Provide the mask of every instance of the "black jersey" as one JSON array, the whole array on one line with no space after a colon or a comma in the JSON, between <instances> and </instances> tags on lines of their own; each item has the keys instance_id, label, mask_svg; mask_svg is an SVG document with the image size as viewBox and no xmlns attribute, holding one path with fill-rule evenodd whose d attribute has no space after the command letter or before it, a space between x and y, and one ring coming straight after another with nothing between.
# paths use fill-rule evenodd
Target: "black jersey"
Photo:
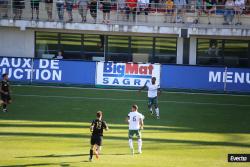
<instances>
[{"instance_id":1,"label":"black jersey","mask_svg":"<svg viewBox=\"0 0 250 167\"><path fill-rule=\"evenodd\" d=\"M9 88L10 86L9 81L3 80L2 79L1 86L1 90L5 92L8 92L9 94Z\"/></svg>"},{"instance_id":2,"label":"black jersey","mask_svg":"<svg viewBox=\"0 0 250 167\"><path fill-rule=\"evenodd\" d=\"M107 125L105 121L97 119L95 119L94 121L93 119L91 126L93 126L92 136L103 136L103 129L107 129Z\"/></svg>"}]
</instances>

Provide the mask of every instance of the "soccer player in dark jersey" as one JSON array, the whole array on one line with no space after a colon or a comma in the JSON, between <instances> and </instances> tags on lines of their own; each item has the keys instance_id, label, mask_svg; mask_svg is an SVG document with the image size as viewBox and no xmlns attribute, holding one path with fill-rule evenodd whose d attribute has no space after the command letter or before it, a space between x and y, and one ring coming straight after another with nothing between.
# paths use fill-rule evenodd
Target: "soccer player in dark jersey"
<instances>
[{"instance_id":1,"label":"soccer player in dark jersey","mask_svg":"<svg viewBox=\"0 0 250 167\"><path fill-rule=\"evenodd\" d=\"M99 154L100 148L102 144L103 132L104 128L106 130L108 130L108 127L105 121L102 120L102 117L103 115L101 111L98 111L96 115L98 117L94 120L93 120L91 125L90 130L92 133L91 139L91 143L90 154L89 161L92 161L93 157L93 153L95 153L97 159L99 158Z\"/></svg>"},{"instance_id":2,"label":"soccer player in dark jersey","mask_svg":"<svg viewBox=\"0 0 250 167\"><path fill-rule=\"evenodd\" d=\"M2 99L1 103L3 107L3 112L7 112L7 105L11 103L10 88L10 84L8 80L8 74L3 74L2 76L3 80L1 82L1 89L0 91L1 95L1 99Z\"/></svg>"}]
</instances>

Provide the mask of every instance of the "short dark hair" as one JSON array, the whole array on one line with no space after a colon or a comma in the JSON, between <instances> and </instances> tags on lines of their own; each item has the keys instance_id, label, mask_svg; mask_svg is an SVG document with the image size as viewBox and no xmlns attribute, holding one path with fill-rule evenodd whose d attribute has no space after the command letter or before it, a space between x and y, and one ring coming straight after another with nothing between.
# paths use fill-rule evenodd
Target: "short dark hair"
<instances>
[{"instance_id":1,"label":"short dark hair","mask_svg":"<svg viewBox=\"0 0 250 167\"><path fill-rule=\"evenodd\" d=\"M2 78L4 78L9 74L5 73L3 75L2 73Z\"/></svg>"},{"instance_id":2,"label":"short dark hair","mask_svg":"<svg viewBox=\"0 0 250 167\"><path fill-rule=\"evenodd\" d=\"M131 106L133 107L131 108L135 108L133 109L138 110L138 106L135 104Z\"/></svg>"},{"instance_id":3,"label":"short dark hair","mask_svg":"<svg viewBox=\"0 0 250 167\"><path fill-rule=\"evenodd\" d=\"M99 118L103 115L102 111L98 111L96 114L97 118Z\"/></svg>"},{"instance_id":4,"label":"short dark hair","mask_svg":"<svg viewBox=\"0 0 250 167\"><path fill-rule=\"evenodd\" d=\"M152 79L156 80L156 77L152 77Z\"/></svg>"}]
</instances>

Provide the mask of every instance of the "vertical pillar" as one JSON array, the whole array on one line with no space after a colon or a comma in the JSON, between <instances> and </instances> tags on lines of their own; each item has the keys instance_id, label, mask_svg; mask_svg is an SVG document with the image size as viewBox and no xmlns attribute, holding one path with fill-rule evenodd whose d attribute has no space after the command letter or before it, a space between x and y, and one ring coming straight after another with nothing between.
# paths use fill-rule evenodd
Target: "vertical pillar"
<instances>
[{"instance_id":1,"label":"vertical pillar","mask_svg":"<svg viewBox=\"0 0 250 167\"><path fill-rule=\"evenodd\" d=\"M184 38L181 37L177 38L177 56L176 63L179 64L183 64L183 39Z\"/></svg>"},{"instance_id":2,"label":"vertical pillar","mask_svg":"<svg viewBox=\"0 0 250 167\"><path fill-rule=\"evenodd\" d=\"M196 65L197 53L196 55L197 51L197 38L195 37L190 37L190 41L189 56L189 64L192 65Z\"/></svg>"}]
</instances>

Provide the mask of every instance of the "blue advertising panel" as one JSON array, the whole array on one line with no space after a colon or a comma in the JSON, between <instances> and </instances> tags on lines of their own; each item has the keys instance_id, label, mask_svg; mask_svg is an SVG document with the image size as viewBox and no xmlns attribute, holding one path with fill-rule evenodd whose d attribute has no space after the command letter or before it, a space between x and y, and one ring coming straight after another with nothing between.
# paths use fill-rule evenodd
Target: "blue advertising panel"
<instances>
[{"instance_id":1,"label":"blue advertising panel","mask_svg":"<svg viewBox=\"0 0 250 167\"><path fill-rule=\"evenodd\" d=\"M164 88L169 88L186 89L207 90L218 90L223 91L224 89L223 74L225 70L225 68L213 67L205 67L185 66L163 65L162 64L161 79L161 87Z\"/></svg>"},{"instance_id":2,"label":"blue advertising panel","mask_svg":"<svg viewBox=\"0 0 250 167\"><path fill-rule=\"evenodd\" d=\"M8 58L2 57L4 58L0 58L0 74L8 73L9 77L9 78L11 81L15 81L30 82L30 81L32 77L32 59L30 58Z\"/></svg>"},{"instance_id":3,"label":"blue advertising panel","mask_svg":"<svg viewBox=\"0 0 250 167\"><path fill-rule=\"evenodd\" d=\"M226 71L226 90L229 91L246 92L250 92L250 69L246 69L232 68L228 68Z\"/></svg>"},{"instance_id":4,"label":"blue advertising panel","mask_svg":"<svg viewBox=\"0 0 250 167\"><path fill-rule=\"evenodd\" d=\"M95 77L96 63L94 62L72 61L51 59L34 59L34 69L33 82L46 83L55 83L76 84L88 84L94 85L95 83Z\"/></svg>"},{"instance_id":5,"label":"blue advertising panel","mask_svg":"<svg viewBox=\"0 0 250 167\"><path fill-rule=\"evenodd\" d=\"M0 58L0 74L8 73L11 81L31 82L44 83L53 83L76 84L88 84L95 85L95 78L96 62L71 61L51 59L42 59L20 58Z\"/></svg>"}]
</instances>

